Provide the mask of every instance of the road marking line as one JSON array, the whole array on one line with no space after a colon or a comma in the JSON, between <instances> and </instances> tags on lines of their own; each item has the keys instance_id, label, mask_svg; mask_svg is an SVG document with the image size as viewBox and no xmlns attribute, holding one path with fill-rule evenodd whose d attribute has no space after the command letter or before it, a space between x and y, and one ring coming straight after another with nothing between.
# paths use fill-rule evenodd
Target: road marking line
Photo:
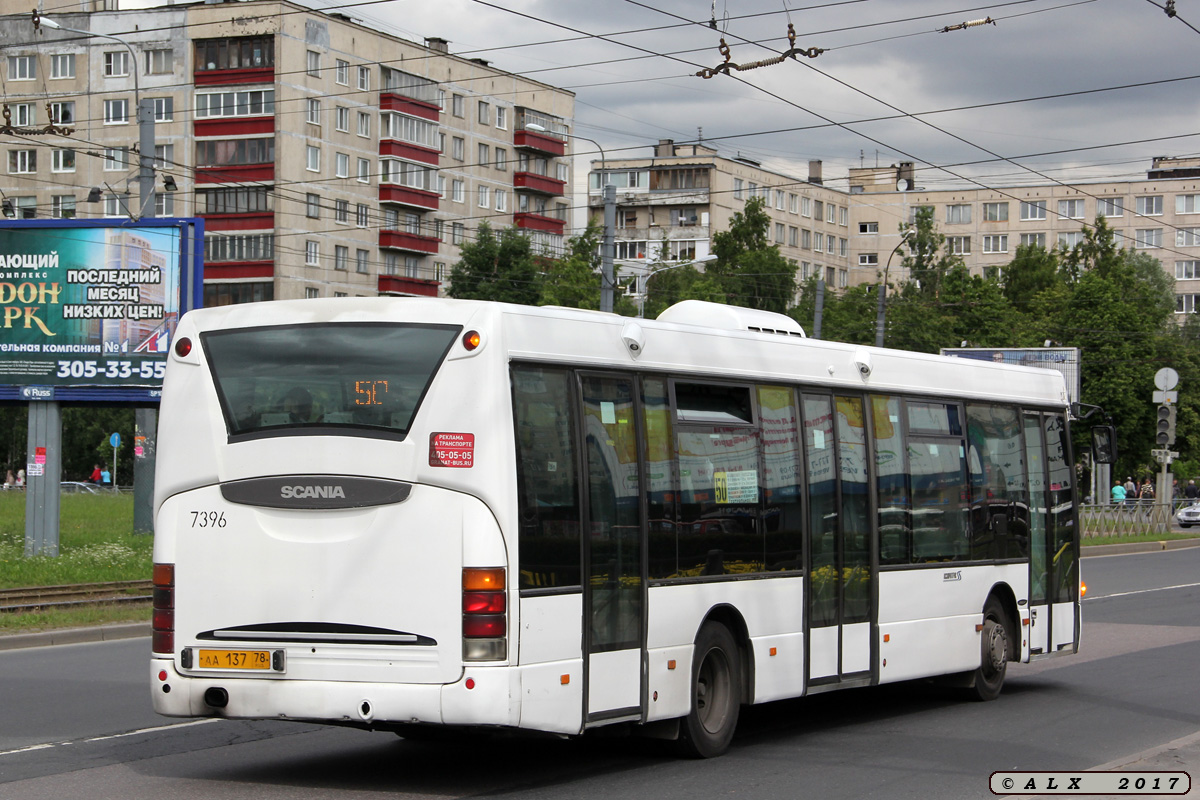
<instances>
[{"instance_id":1,"label":"road marking line","mask_svg":"<svg viewBox=\"0 0 1200 800\"><path fill-rule=\"evenodd\" d=\"M39 750L76 744L104 741L138 735L178 729L222 721L221 718L209 718L182 723L151 727L123 733L107 735L82 739L38 744L7 751L0 751L0 757Z\"/></svg>"},{"instance_id":2,"label":"road marking line","mask_svg":"<svg viewBox=\"0 0 1200 800\"><path fill-rule=\"evenodd\" d=\"M1084 601L1118 597L1183 588L1189 588L1200 587L1200 582L1196 583L1192 583L1170 586L1116 593L1091 597L1085 597Z\"/></svg>"}]
</instances>

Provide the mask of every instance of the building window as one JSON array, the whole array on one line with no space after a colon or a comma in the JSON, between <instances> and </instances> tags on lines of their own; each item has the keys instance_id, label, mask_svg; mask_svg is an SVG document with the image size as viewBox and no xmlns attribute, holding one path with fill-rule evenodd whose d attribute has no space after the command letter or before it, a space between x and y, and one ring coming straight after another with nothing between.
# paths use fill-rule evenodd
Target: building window
<instances>
[{"instance_id":1,"label":"building window","mask_svg":"<svg viewBox=\"0 0 1200 800\"><path fill-rule=\"evenodd\" d=\"M357 72L357 83L359 91L370 91L370 67L360 66Z\"/></svg>"},{"instance_id":2,"label":"building window","mask_svg":"<svg viewBox=\"0 0 1200 800\"><path fill-rule=\"evenodd\" d=\"M1163 196L1159 195L1157 196L1147 196L1137 197L1135 203L1135 210L1138 215L1147 216L1155 216L1162 215L1163 211Z\"/></svg>"},{"instance_id":3,"label":"building window","mask_svg":"<svg viewBox=\"0 0 1200 800\"><path fill-rule=\"evenodd\" d=\"M309 266L319 266L319 242L314 240L306 240L305 245L305 264Z\"/></svg>"},{"instance_id":4,"label":"building window","mask_svg":"<svg viewBox=\"0 0 1200 800\"><path fill-rule=\"evenodd\" d=\"M1177 228L1176 235L1176 246L1188 246L1190 247L1200 246L1200 228L1194 227Z\"/></svg>"},{"instance_id":5,"label":"building window","mask_svg":"<svg viewBox=\"0 0 1200 800\"><path fill-rule=\"evenodd\" d=\"M348 107L342 106L335 106L335 130L342 132L349 132L350 112Z\"/></svg>"},{"instance_id":6,"label":"building window","mask_svg":"<svg viewBox=\"0 0 1200 800\"><path fill-rule=\"evenodd\" d=\"M848 270L844 269L838 269L838 288L845 289L848 285Z\"/></svg>"},{"instance_id":7,"label":"building window","mask_svg":"<svg viewBox=\"0 0 1200 800\"><path fill-rule=\"evenodd\" d=\"M1083 243L1084 237L1080 230L1075 232L1065 232L1057 234L1057 243L1060 248L1067 249L1071 249Z\"/></svg>"},{"instance_id":8,"label":"building window","mask_svg":"<svg viewBox=\"0 0 1200 800\"><path fill-rule=\"evenodd\" d=\"M129 101L126 99L115 99L113 100L104 100L104 124L108 125L119 124L128 124L128 113Z\"/></svg>"},{"instance_id":9,"label":"building window","mask_svg":"<svg viewBox=\"0 0 1200 800\"><path fill-rule=\"evenodd\" d=\"M1038 201L1022 201L1020 205L1020 218L1022 221L1035 220L1045 220L1047 215L1047 202L1043 200Z\"/></svg>"},{"instance_id":10,"label":"building window","mask_svg":"<svg viewBox=\"0 0 1200 800\"><path fill-rule=\"evenodd\" d=\"M971 223L971 206L968 204L955 204L946 206L946 224L952 224Z\"/></svg>"},{"instance_id":11,"label":"building window","mask_svg":"<svg viewBox=\"0 0 1200 800\"><path fill-rule=\"evenodd\" d=\"M349 62L342 59L335 59L335 82L339 85L348 85L349 81L348 75L349 73Z\"/></svg>"},{"instance_id":12,"label":"building window","mask_svg":"<svg viewBox=\"0 0 1200 800\"><path fill-rule=\"evenodd\" d=\"M1135 231L1135 248L1140 249L1152 249L1162 247L1162 239L1163 229L1157 228L1155 229L1139 229Z\"/></svg>"},{"instance_id":13,"label":"building window","mask_svg":"<svg viewBox=\"0 0 1200 800\"><path fill-rule=\"evenodd\" d=\"M490 104L482 100L478 102L478 123L482 125L490 125Z\"/></svg>"},{"instance_id":14,"label":"building window","mask_svg":"<svg viewBox=\"0 0 1200 800\"><path fill-rule=\"evenodd\" d=\"M196 94L196 118L263 116L274 114L274 90L238 90L223 92Z\"/></svg>"},{"instance_id":15,"label":"building window","mask_svg":"<svg viewBox=\"0 0 1200 800\"><path fill-rule=\"evenodd\" d=\"M947 252L954 255L967 255L971 253L971 237L967 236L955 236L946 238L946 244Z\"/></svg>"},{"instance_id":16,"label":"building window","mask_svg":"<svg viewBox=\"0 0 1200 800\"><path fill-rule=\"evenodd\" d=\"M216 70L274 67L274 37L270 35L263 36L236 37L200 40L196 40L195 55L195 68L197 72Z\"/></svg>"},{"instance_id":17,"label":"building window","mask_svg":"<svg viewBox=\"0 0 1200 800\"><path fill-rule=\"evenodd\" d=\"M15 103L10 106L12 123L15 127L32 127L35 123L36 114L35 107L32 103Z\"/></svg>"},{"instance_id":18,"label":"building window","mask_svg":"<svg viewBox=\"0 0 1200 800\"><path fill-rule=\"evenodd\" d=\"M271 197L270 188L263 186L241 186L196 191L196 211L200 214L218 214L253 213L271 210Z\"/></svg>"},{"instance_id":19,"label":"building window","mask_svg":"<svg viewBox=\"0 0 1200 800\"><path fill-rule=\"evenodd\" d=\"M1176 313L1196 313L1197 309L1200 309L1200 295L1196 294L1176 294L1177 304Z\"/></svg>"},{"instance_id":20,"label":"building window","mask_svg":"<svg viewBox=\"0 0 1200 800\"><path fill-rule=\"evenodd\" d=\"M130 74L129 52L123 51L105 52L103 56L103 73L105 77L124 77Z\"/></svg>"},{"instance_id":21,"label":"building window","mask_svg":"<svg viewBox=\"0 0 1200 800\"><path fill-rule=\"evenodd\" d=\"M132 165L129 155L129 148L122 146L120 147L106 147L104 150L104 171L123 171L129 169Z\"/></svg>"},{"instance_id":22,"label":"building window","mask_svg":"<svg viewBox=\"0 0 1200 800\"><path fill-rule=\"evenodd\" d=\"M465 117L465 103L463 95L457 94L452 94L452 112L453 116L461 118Z\"/></svg>"},{"instance_id":23,"label":"building window","mask_svg":"<svg viewBox=\"0 0 1200 800\"><path fill-rule=\"evenodd\" d=\"M788 209L789 213L796 214L799 212L799 199L798 195L789 192L788 197Z\"/></svg>"},{"instance_id":24,"label":"building window","mask_svg":"<svg viewBox=\"0 0 1200 800\"><path fill-rule=\"evenodd\" d=\"M452 180L452 198L453 202L462 203L465 199L465 191L464 182L461 180Z\"/></svg>"},{"instance_id":25,"label":"building window","mask_svg":"<svg viewBox=\"0 0 1200 800\"><path fill-rule=\"evenodd\" d=\"M807 229L801 229L801 248L807 250L812 249L812 232Z\"/></svg>"},{"instance_id":26,"label":"building window","mask_svg":"<svg viewBox=\"0 0 1200 800\"><path fill-rule=\"evenodd\" d=\"M848 253L848 240L844 238L839 238L839 248L838 252L841 257L846 257Z\"/></svg>"},{"instance_id":27,"label":"building window","mask_svg":"<svg viewBox=\"0 0 1200 800\"><path fill-rule=\"evenodd\" d=\"M797 247L798 245L799 229L794 226L788 226L788 245L792 247Z\"/></svg>"},{"instance_id":28,"label":"building window","mask_svg":"<svg viewBox=\"0 0 1200 800\"><path fill-rule=\"evenodd\" d=\"M306 147L306 170L313 172L319 172L320 166L320 148L310 145Z\"/></svg>"},{"instance_id":29,"label":"building window","mask_svg":"<svg viewBox=\"0 0 1200 800\"><path fill-rule=\"evenodd\" d=\"M75 54L56 54L51 56L51 79L70 79L76 77L75 66Z\"/></svg>"},{"instance_id":30,"label":"building window","mask_svg":"<svg viewBox=\"0 0 1200 800\"><path fill-rule=\"evenodd\" d=\"M878 255L877 253L860 253L858 262L860 267L864 267L877 266L879 262Z\"/></svg>"},{"instance_id":31,"label":"building window","mask_svg":"<svg viewBox=\"0 0 1200 800\"><path fill-rule=\"evenodd\" d=\"M1081 219L1084 215L1084 200L1080 198L1078 199L1066 199L1058 201L1058 213L1061 218L1074 219Z\"/></svg>"},{"instance_id":32,"label":"building window","mask_svg":"<svg viewBox=\"0 0 1200 800\"><path fill-rule=\"evenodd\" d=\"M52 150L52 172L75 172L75 151L68 148L66 149L56 149Z\"/></svg>"},{"instance_id":33,"label":"building window","mask_svg":"<svg viewBox=\"0 0 1200 800\"><path fill-rule=\"evenodd\" d=\"M314 287L305 287L305 299L318 299L320 296L320 292L318 288Z\"/></svg>"},{"instance_id":34,"label":"building window","mask_svg":"<svg viewBox=\"0 0 1200 800\"><path fill-rule=\"evenodd\" d=\"M1008 221L1008 202L983 203L983 221L988 222Z\"/></svg>"},{"instance_id":35,"label":"building window","mask_svg":"<svg viewBox=\"0 0 1200 800\"><path fill-rule=\"evenodd\" d=\"M348 224L349 220L349 200L340 199L335 201L335 222L343 224Z\"/></svg>"},{"instance_id":36,"label":"building window","mask_svg":"<svg viewBox=\"0 0 1200 800\"><path fill-rule=\"evenodd\" d=\"M369 159L359 158L357 161L357 178L358 182L369 183L370 179L371 168Z\"/></svg>"},{"instance_id":37,"label":"building window","mask_svg":"<svg viewBox=\"0 0 1200 800\"><path fill-rule=\"evenodd\" d=\"M812 217L812 200L808 197L801 197L801 216L806 217Z\"/></svg>"},{"instance_id":38,"label":"building window","mask_svg":"<svg viewBox=\"0 0 1200 800\"><path fill-rule=\"evenodd\" d=\"M826 222L829 224L836 224L836 211L837 207L831 203L826 205Z\"/></svg>"},{"instance_id":39,"label":"building window","mask_svg":"<svg viewBox=\"0 0 1200 800\"><path fill-rule=\"evenodd\" d=\"M670 222L671 226L690 226L698 224L698 216L695 207L682 207L669 209L671 217Z\"/></svg>"},{"instance_id":40,"label":"building window","mask_svg":"<svg viewBox=\"0 0 1200 800\"><path fill-rule=\"evenodd\" d=\"M1176 214L1187 214L1200 213L1200 194L1189 194L1185 195L1176 195Z\"/></svg>"},{"instance_id":41,"label":"building window","mask_svg":"<svg viewBox=\"0 0 1200 800\"><path fill-rule=\"evenodd\" d=\"M320 99L310 97L307 101L307 106L306 121L311 124L320 125L321 103Z\"/></svg>"},{"instance_id":42,"label":"building window","mask_svg":"<svg viewBox=\"0 0 1200 800\"><path fill-rule=\"evenodd\" d=\"M785 240L785 225L782 223L775 223L775 242L778 244L783 244Z\"/></svg>"},{"instance_id":43,"label":"building window","mask_svg":"<svg viewBox=\"0 0 1200 800\"><path fill-rule=\"evenodd\" d=\"M734 178L733 181L733 198L739 200L743 199L744 189L744 183L742 178Z\"/></svg>"},{"instance_id":44,"label":"building window","mask_svg":"<svg viewBox=\"0 0 1200 800\"><path fill-rule=\"evenodd\" d=\"M1008 253L1008 235L984 235L982 238L982 249L983 253Z\"/></svg>"},{"instance_id":45,"label":"building window","mask_svg":"<svg viewBox=\"0 0 1200 800\"><path fill-rule=\"evenodd\" d=\"M53 123L59 125L68 125L73 123L75 119L75 101L59 101L51 103L51 114Z\"/></svg>"},{"instance_id":46,"label":"building window","mask_svg":"<svg viewBox=\"0 0 1200 800\"><path fill-rule=\"evenodd\" d=\"M274 239L272 233L255 233L247 234L206 232L204 242L204 257L206 262L233 262L263 260L271 260L274 256L273 247Z\"/></svg>"},{"instance_id":47,"label":"building window","mask_svg":"<svg viewBox=\"0 0 1200 800\"><path fill-rule=\"evenodd\" d=\"M500 106L496 106L496 121L495 126L499 129L507 129L507 108Z\"/></svg>"},{"instance_id":48,"label":"building window","mask_svg":"<svg viewBox=\"0 0 1200 800\"><path fill-rule=\"evenodd\" d=\"M335 245L335 254L334 269L338 271L346 271L348 264L349 248L341 245Z\"/></svg>"},{"instance_id":49,"label":"building window","mask_svg":"<svg viewBox=\"0 0 1200 800\"><path fill-rule=\"evenodd\" d=\"M18 56L8 56L8 79L11 81L17 81L32 80L36 79L36 56L32 55L20 55Z\"/></svg>"},{"instance_id":50,"label":"building window","mask_svg":"<svg viewBox=\"0 0 1200 800\"><path fill-rule=\"evenodd\" d=\"M818 222L822 220L824 215L824 203L818 200L814 200L813 205L813 218Z\"/></svg>"},{"instance_id":51,"label":"building window","mask_svg":"<svg viewBox=\"0 0 1200 800\"><path fill-rule=\"evenodd\" d=\"M350 158L349 154L343 153L336 153L335 158L335 176L339 178L346 178L350 176Z\"/></svg>"},{"instance_id":52,"label":"building window","mask_svg":"<svg viewBox=\"0 0 1200 800\"><path fill-rule=\"evenodd\" d=\"M822 252L824 249L824 245L825 239L824 234L820 232L815 232L813 240L813 250L816 252Z\"/></svg>"},{"instance_id":53,"label":"building window","mask_svg":"<svg viewBox=\"0 0 1200 800\"><path fill-rule=\"evenodd\" d=\"M452 142L452 157L457 160L461 161L465 159L465 140L461 137L453 137Z\"/></svg>"},{"instance_id":54,"label":"building window","mask_svg":"<svg viewBox=\"0 0 1200 800\"><path fill-rule=\"evenodd\" d=\"M369 226L369 206L366 204L356 204L356 226L360 228L365 228Z\"/></svg>"},{"instance_id":55,"label":"building window","mask_svg":"<svg viewBox=\"0 0 1200 800\"><path fill-rule=\"evenodd\" d=\"M156 192L154 196L155 210L155 215L159 217L169 217L174 216L174 193L168 192Z\"/></svg>"},{"instance_id":56,"label":"building window","mask_svg":"<svg viewBox=\"0 0 1200 800\"><path fill-rule=\"evenodd\" d=\"M495 150L495 170L504 171L507 169L507 152L504 148L496 147Z\"/></svg>"},{"instance_id":57,"label":"building window","mask_svg":"<svg viewBox=\"0 0 1200 800\"><path fill-rule=\"evenodd\" d=\"M161 145L155 145L154 162L155 169L165 169L176 166L174 159L174 144L163 144Z\"/></svg>"},{"instance_id":58,"label":"building window","mask_svg":"<svg viewBox=\"0 0 1200 800\"><path fill-rule=\"evenodd\" d=\"M320 53L309 50L307 53L307 65L306 69L307 73L310 77L320 77L320 66L321 58Z\"/></svg>"},{"instance_id":59,"label":"building window","mask_svg":"<svg viewBox=\"0 0 1200 800\"><path fill-rule=\"evenodd\" d=\"M369 137L371 128L370 123L371 118L368 112L359 111L357 117L357 135L364 137Z\"/></svg>"},{"instance_id":60,"label":"building window","mask_svg":"<svg viewBox=\"0 0 1200 800\"><path fill-rule=\"evenodd\" d=\"M76 199L74 195L54 195L52 198L52 217L63 219L71 219L76 218Z\"/></svg>"},{"instance_id":61,"label":"building window","mask_svg":"<svg viewBox=\"0 0 1200 800\"><path fill-rule=\"evenodd\" d=\"M776 189L774 193L775 197L775 206L776 210L785 210L785 192L781 190Z\"/></svg>"},{"instance_id":62,"label":"building window","mask_svg":"<svg viewBox=\"0 0 1200 800\"><path fill-rule=\"evenodd\" d=\"M1200 279L1200 261L1194 260L1188 260L1184 261L1175 261L1175 276L1177 280L1187 280Z\"/></svg>"},{"instance_id":63,"label":"building window","mask_svg":"<svg viewBox=\"0 0 1200 800\"><path fill-rule=\"evenodd\" d=\"M369 251L364 249L356 249L356 272L360 274L367 274L369 270Z\"/></svg>"},{"instance_id":64,"label":"building window","mask_svg":"<svg viewBox=\"0 0 1200 800\"><path fill-rule=\"evenodd\" d=\"M463 223L454 222L452 225L452 234L451 243L454 245L459 245L463 244L465 237L465 227Z\"/></svg>"},{"instance_id":65,"label":"building window","mask_svg":"<svg viewBox=\"0 0 1200 800\"><path fill-rule=\"evenodd\" d=\"M169 74L173 72L173 49L163 49L149 50L145 52L145 73L149 75L160 74Z\"/></svg>"},{"instance_id":66,"label":"building window","mask_svg":"<svg viewBox=\"0 0 1200 800\"><path fill-rule=\"evenodd\" d=\"M858 231L861 234L877 234L879 231L878 222L859 222Z\"/></svg>"},{"instance_id":67,"label":"building window","mask_svg":"<svg viewBox=\"0 0 1200 800\"><path fill-rule=\"evenodd\" d=\"M488 167L490 164L490 150L487 144L480 143L478 146L478 164L482 167Z\"/></svg>"},{"instance_id":68,"label":"building window","mask_svg":"<svg viewBox=\"0 0 1200 800\"><path fill-rule=\"evenodd\" d=\"M25 150L9 150L9 174L26 174L36 172L36 160L37 152L34 148Z\"/></svg>"},{"instance_id":69,"label":"building window","mask_svg":"<svg viewBox=\"0 0 1200 800\"><path fill-rule=\"evenodd\" d=\"M320 196L315 193L306 193L306 216L309 218L320 218Z\"/></svg>"},{"instance_id":70,"label":"building window","mask_svg":"<svg viewBox=\"0 0 1200 800\"><path fill-rule=\"evenodd\" d=\"M495 210L499 212L507 212L507 190L497 188L495 191Z\"/></svg>"},{"instance_id":71,"label":"building window","mask_svg":"<svg viewBox=\"0 0 1200 800\"><path fill-rule=\"evenodd\" d=\"M109 194L104 196L104 216L111 217L119 217L128 215L128 211L123 202L121 196L114 194Z\"/></svg>"},{"instance_id":72,"label":"building window","mask_svg":"<svg viewBox=\"0 0 1200 800\"><path fill-rule=\"evenodd\" d=\"M1107 217L1119 217L1123 216L1123 198L1099 198L1097 201L1097 215Z\"/></svg>"},{"instance_id":73,"label":"building window","mask_svg":"<svg viewBox=\"0 0 1200 800\"><path fill-rule=\"evenodd\" d=\"M274 161L274 138L255 138L253 139L202 139L196 141L196 167L219 167L270 163Z\"/></svg>"},{"instance_id":74,"label":"building window","mask_svg":"<svg viewBox=\"0 0 1200 800\"><path fill-rule=\"evenodd\" d=\"M1020 240L1021 246L1036 246L1044 249L1046 246L1046 233L1022 233Z\"/></svg>"},{"instance_id":75,"label":"building window","mask_svg":"<svg viewBox=\"0 0 1200 800\"><path fill-rule=\"evenodd\" d=\"M490 194L489 187L484 185L477 186L477 203L478 207L487 209L490 208Z\"/></svg>"}]
</instances>

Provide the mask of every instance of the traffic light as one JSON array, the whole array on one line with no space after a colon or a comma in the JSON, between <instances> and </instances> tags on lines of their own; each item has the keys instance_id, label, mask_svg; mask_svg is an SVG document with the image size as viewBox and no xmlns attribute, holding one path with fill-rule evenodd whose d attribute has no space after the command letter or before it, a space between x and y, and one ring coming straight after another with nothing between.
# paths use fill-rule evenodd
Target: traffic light
<instances>
[{"instance_id":1,"label":"traffic light","mask_svg":"<svg viewBox=\"0 0 1200 800\"><path fill-rule=\"evenodd\" d=\"M1176 408L1171 403L1158 406L1157 415L1156 444L1161 448L1169 446L1175 442Z\"/></svg>"}]
</instances>

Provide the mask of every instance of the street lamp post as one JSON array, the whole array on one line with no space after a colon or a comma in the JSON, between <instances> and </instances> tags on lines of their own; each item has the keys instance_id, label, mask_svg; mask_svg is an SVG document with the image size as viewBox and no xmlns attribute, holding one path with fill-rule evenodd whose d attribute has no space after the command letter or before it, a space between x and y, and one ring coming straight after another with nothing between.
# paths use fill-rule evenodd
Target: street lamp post
<instances>
[{"instance_id":1,"label":"street lamp post","mask_svg":"<svg viewBox=\"0 0 1200 800\"><path fill-rule=\"evenodd\" d=\"M898 250L906 244L915 231L909 229L903 233L901 240L888 256L882 282L879 288L878 295L876 329L876 347L883 347L885 326L887 280L891 260Z\"/></svg>"},{"instance_id":2,"label":"street lamp post","mask_svg":"<svg viewBox=\"0 0 1200 800\"><path fill-rule=\"evenodd\" d=\"M135 104L139 135L138 151L139 155L139 214L134 218L155 217L154 190L154 173L155 127L153 99L142 100L139 85L137 56L129 42L115 35L66 27L51 18L43 16L35 9L32 14L35 31L42 26L51 29L93 37L105 38L119 43L128 50L131 61L130 67L134 83Z\"/></svg>"},{"instance_id":3,"label":"street lamp post","mask_svg":"<svg viewBox=\"0 0 1200 800\"><path fill-rule=\"evenodd\" d=\"M601 173L605 181L603 188L604 216L603 234L601 246L601 282L600 311L613 312L615 237L615 186L609 182L606 170L606 158L603 148L596 140L575 134L558 132L557 134L569 138L580 139L591 143L596 146L600 153L602 162ZM540 124L526 122L523 128L537 132L547 132L546 128Z\"/></svg>"}]
</instances>

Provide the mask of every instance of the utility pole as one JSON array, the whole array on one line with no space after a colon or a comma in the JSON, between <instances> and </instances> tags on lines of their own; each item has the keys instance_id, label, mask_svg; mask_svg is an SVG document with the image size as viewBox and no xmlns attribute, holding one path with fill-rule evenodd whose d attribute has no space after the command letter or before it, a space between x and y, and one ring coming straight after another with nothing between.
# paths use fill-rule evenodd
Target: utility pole
<instances>
[{"instance_id":1,"label":"utility pole","mask_svg":"<svg viewBox=\"0 0 1200 800\"><path fill-rule=\"evenodd\" d=\"M609 180L605 172L605 182L603 189L604 216L603 235L601 249L601 280L600 311L612 312L614 305L614 272L616 205L616 188Z\"/></svg>"}]
</instances>

